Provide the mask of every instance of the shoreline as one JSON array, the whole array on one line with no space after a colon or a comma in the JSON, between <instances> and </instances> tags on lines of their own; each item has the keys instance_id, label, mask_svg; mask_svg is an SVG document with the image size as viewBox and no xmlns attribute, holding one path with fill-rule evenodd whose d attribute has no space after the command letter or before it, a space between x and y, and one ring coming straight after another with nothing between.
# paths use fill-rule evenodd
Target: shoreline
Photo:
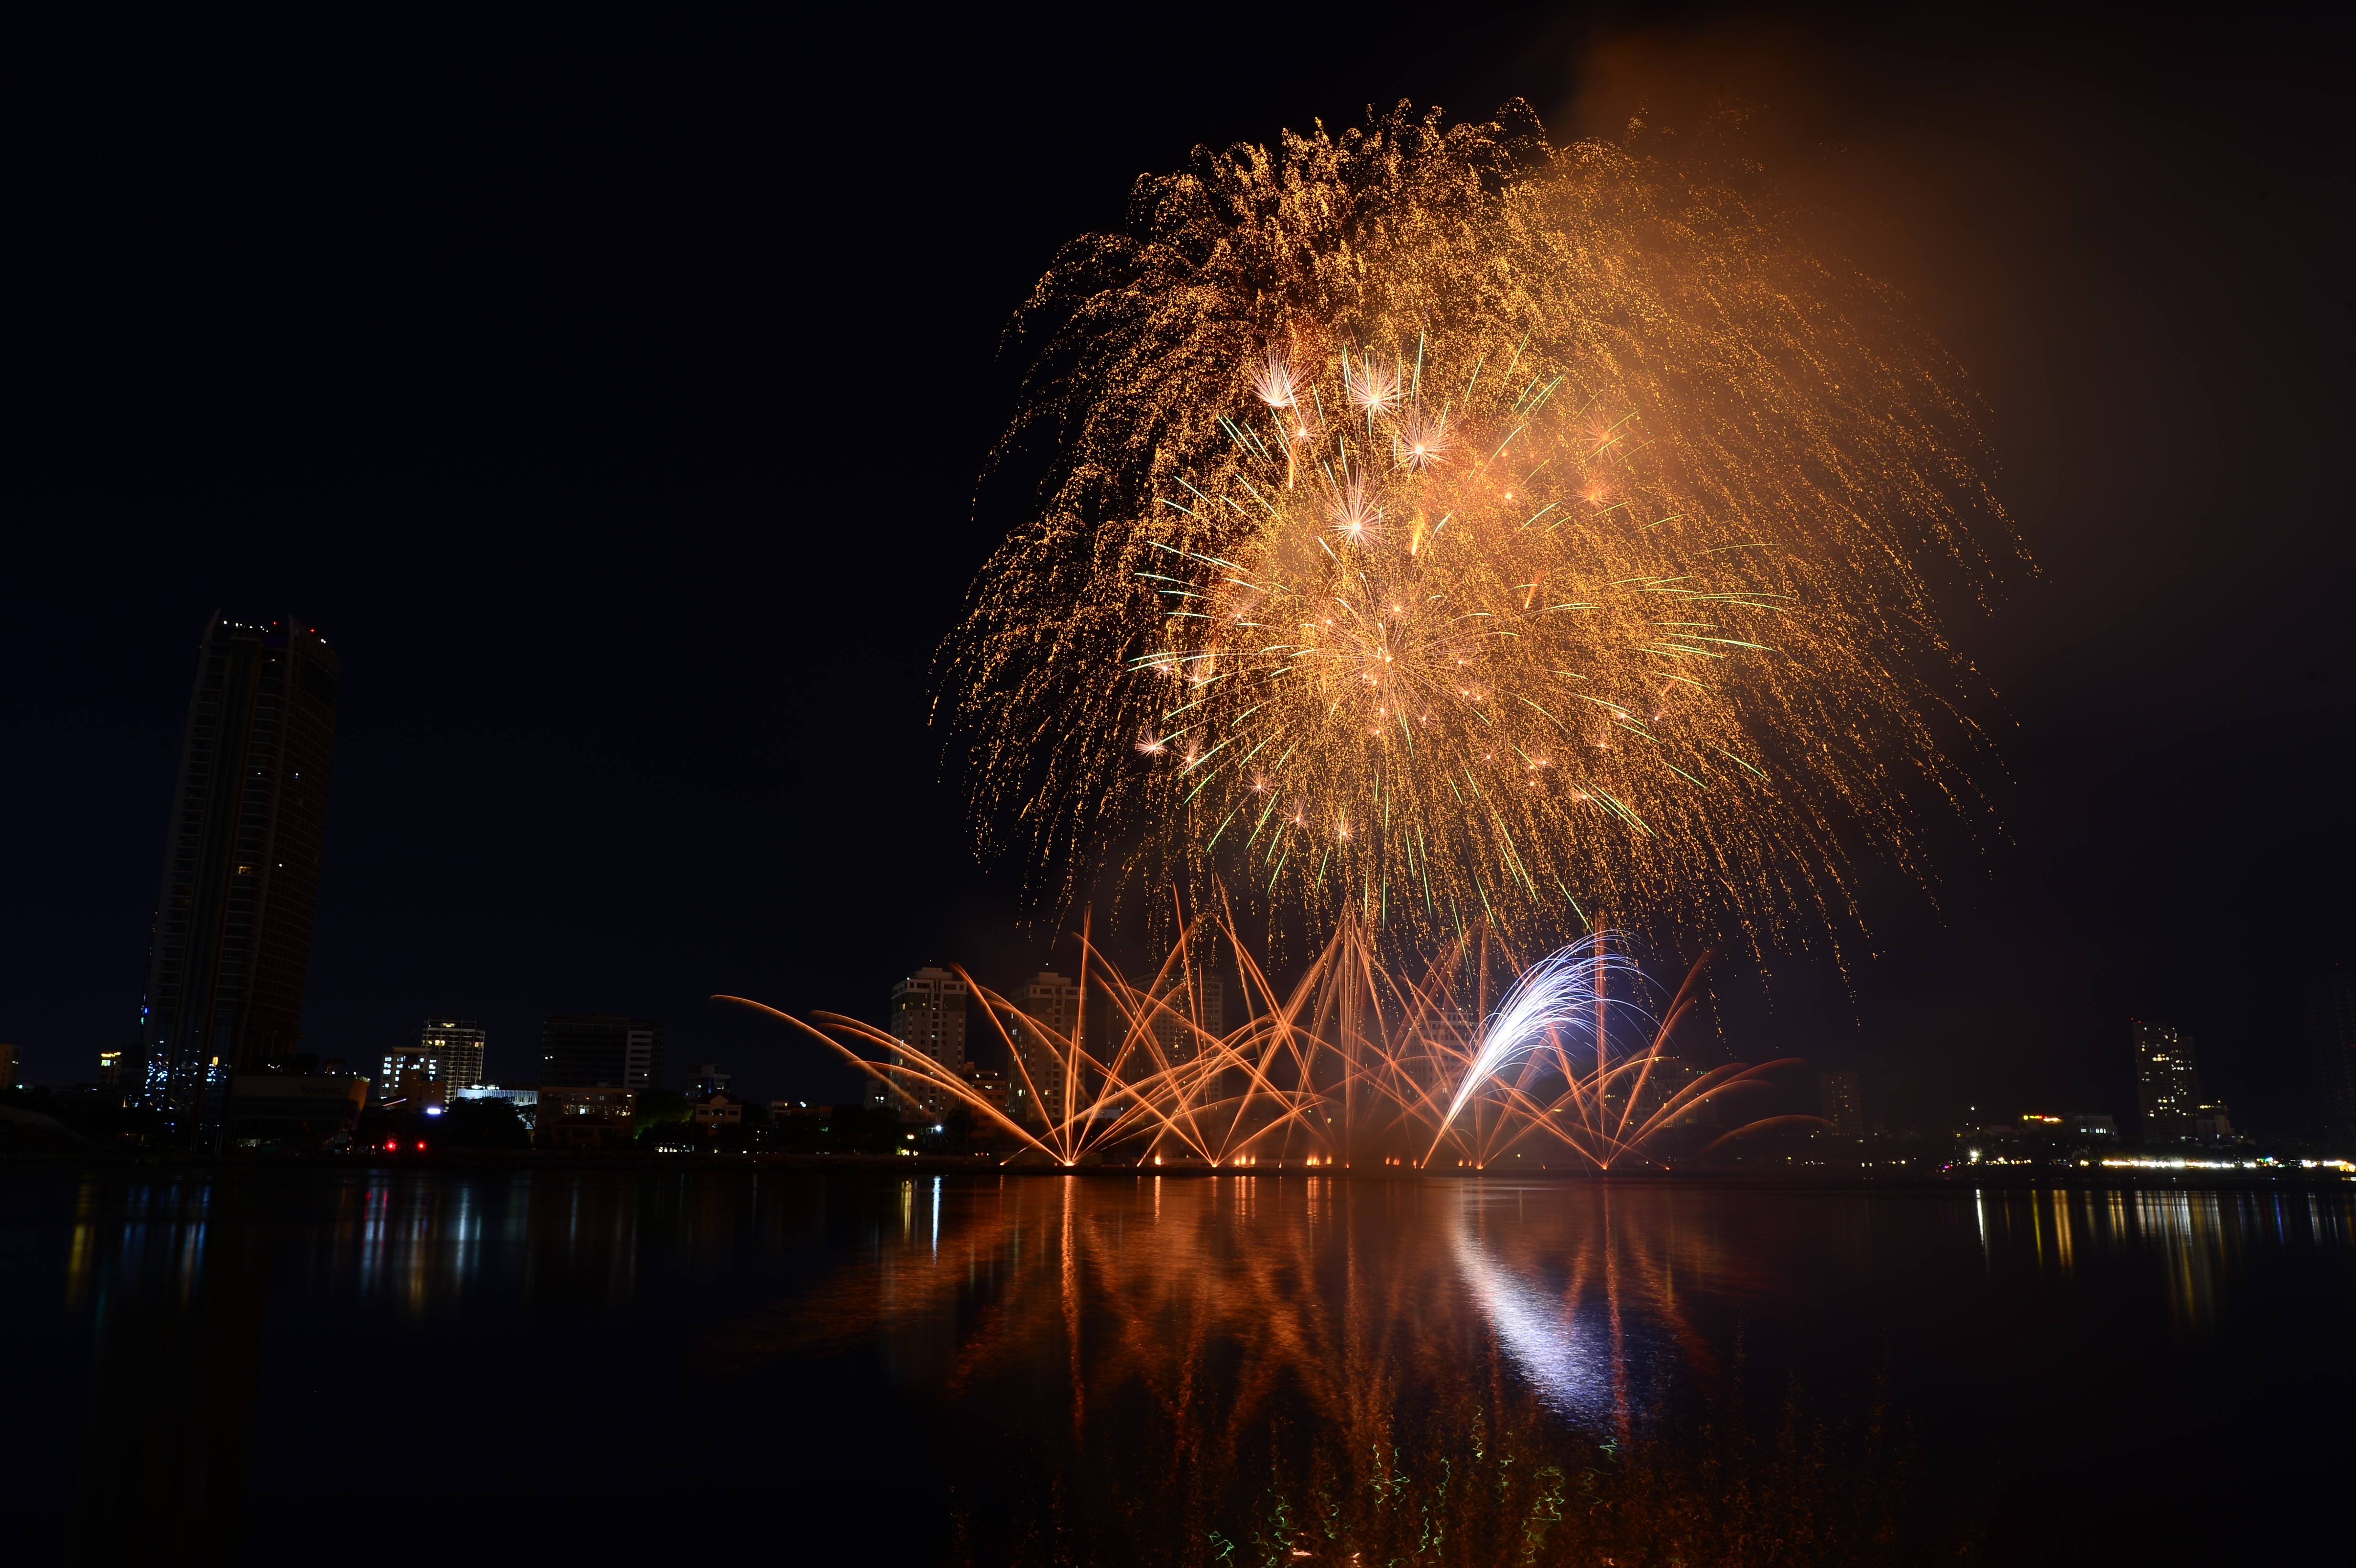
<instances>
[{"instance_id":1,"label":"shoreline","mask_svg":"<svg viewBox=\"0 0 2356 1568\"><path fill-rule=\"evenodd\" d=\"M152 1173L158 1177L338 1176L357 1173L471 1176L533 1174L846 1175L850 1176L1074 1178L1095 1180L1262 1179L1384 1183L1533 1184L1744 1188L1853 1191L2124 1189L2294 1190L2356 1190L2356 1174L2328 1164L2233 1169L2174 1168L2163 1166L2048 1169L1976 1166L1864 1176L1801 1170L1683 1169L1635 1171L1379 1168L1358 1173L1344 1166L1268 1166L1215 1168L1200 1164L1158 1166L1101 1163L1061 1168L1033 1161L1001 1163L989 1157L821 1155L573 1155L456 1150L408 1156L230 1157L84 1150L25 1152L0 1157L0 1182L11 1172Z\"/></svg>"}]
</instances>

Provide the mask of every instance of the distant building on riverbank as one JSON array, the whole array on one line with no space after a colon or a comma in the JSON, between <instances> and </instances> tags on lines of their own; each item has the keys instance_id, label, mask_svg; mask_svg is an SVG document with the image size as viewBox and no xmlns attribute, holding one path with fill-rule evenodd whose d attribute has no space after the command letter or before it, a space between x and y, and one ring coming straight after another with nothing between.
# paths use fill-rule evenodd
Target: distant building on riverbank
<instances>
[{"instance_id":1,"label":"distant building on riverbank","mask_svg":"<svg viewBox=\"0 0 2356 1568\"><path fill-rule=\"evenodd\" d=\"M1860 1076L1855 1072L1828 1072L1818 1074L1820 1114L1836 1136L1847 1137L1862 1137L1866 1131L1862 1104Z\"/></svg>"},{"instance_id":2,"label":"distant building on riverbank","mask_svg":"<svg viewBox=\"0 0 2356 1568\"><path fill-rule=\"evenodd\" d=\"M559 1087L543 1084L538 1093L535 1140L541 1147L590 1152L627 1146L636 1136L637 1091L614 1086Z\"/></svg>"},{"instance_id":3,"label":"distant building on riverbank","mask_svg":"<svg viewBox=\"0 0 2356 1568\"><path fill-rule=\"evenodd\" d=\"M444 1078L453 1090L485 1082L486 1031L473 1020L442 1018L426 1019L421 1027L420 1048L437 1056L444 1064Z\"/></svg>"},{"instance_id":4,"label":"distant building on riverbank","mask_svg":"<svg viewBox=\"0 0 2356 1568\"><path fill-rule=\"evenodd\" d=\"M744 1102L723 1091L712 1091L692 1096L691 1113L693 1125L702 1127L737 1126L743 1125Z\"/></svg>"},{"instance_id":5,"label":"distant building on riverbank","mask_svg":"<svg viewBox=\"0 0 2356 1568\"><path fill-rule=\"evenodd\" d=\"M2190 1037L2169 1026L2132 1019L2142 1138L2147 1143L2177 1142L2194 1137L2200 1100L2194 1047Z\"/></svg>"},{"instance_id":6,"label":"distant building on riverbank","mask_svg":"<svg viewBox=\"0 0 2356 1568\"><path fill-rule=\"evenodd\" d=\"M382 1062L378 1093L384 1102L403 1101L414 1108L446 1105L457 1091L484 1081L485 1032L470 1020L429 1019L423 1025L418 1045L388 1052Z\"/></svg>"},{"instance_id":7,"label":"distant building on riverbank","mask_svg":"<svg viewBox=\"0 0 2356 1568\"><path fill-rule=\"evenodd\" d=\"M348 1075L240 1072L232 1075L223 1115L227 1139L235 1147L291 1141L309 1147L353 1129L366 1103L368 1081Z\"/></svg>"},{"instance_id":8,"label":"distant building on riverbank","mask_svg":"<svg viewBox=\"0 0 2356 1568\"><path fill-rule=\"evenodd\" d=\"M509 1104L529 1129L535 1125L538 1114L539 1093L537 1085L503 1085L497 1083L483 1083L455 1089L450 1095L453 1102L475 1100L497 1100Z\"/></svg>"},{"instance_id":9,"label":"distant building on riverbank","mask_svg":"<svg viewBox=\"0 0 2356 1568\"><path fill-rule=\"evenodd\" d=\"M963 1073L970 1092L984 1103L1002 1114L1009 1114L1018 1103L1012 1097L1012 1086L1008 1074L968 1061ZM980 1126L986 1119L976 1117L976 1125Z\"/></svg>"},{"instance_id":10,"label":"distant building on riverbank","mask_svg":"<svg viewBox=\"0 0 2356 1568\"><path fill-rule=\"evenodd\" d=\"M2305 1019L2309 1072L2314 1095L2310 1118L2314 1130L2337 1140L2356 1137L2356 974L2344 965L2337 965L2308 987L2306 997Z\"/></svg>"},{"instance_id":11,"label":"distant building on riverbank","mask_svg":"<svg viewBox=\"0 0 2356 1568\"><path fill-rule=\"evenodd\" d=\"M962 1072L966 1063L967 1026L966 1005L969 991L965 982L950 972L929 965L894 983L889 996L888 1031L904 1045L955 1074ZM894 1079L916 1100L927 1116L937 1117L948 1109L952 1098L947 1091L926 1086L906 1076ZM905 1105L877 1083L871 1092L871 1104Z\"/></svg>"},{"instance_id":12,"label":"distant building on riverbank","mask_svg":"<svg viewBox=\"0 0 2356 1568\"><path fill-rule=\"evenodd\" d=\"M1173 976L1173 983L1160 998L1163 1006L1152 1015L1151 1032L1167 1059L1174 1061L1194 1060L1203 1042L1195 1029L1215 1039L1225 1035L1224 984L1217 975L1196 971L1191 976L1191 987L1184 976Z\"/></svg>"},{"instance_id":13,"label":"distant building on riverbank","mask_svg":"<svg viewBox=\"0 0 2356 1568\"><path fill-rule=\"evenodd\" d=\"M1010 1016L1004 1019L1016 1060L1009 1064L1008 1112L1018 1121L1033 1124L1060 1122L1064 1115L1063 1046L1051 1046L1048 1034L1067 1043L1079 1026L1081 990L1074 981L1055 972L1041 971L1008 998L1030 1021Z\"/></svg>"},{"instance_id":14,"label":"distant building on riverbank","mask_svg":"<svg viewBox=\"0 0 2356 1568\"><path fill-rule=\"evenodd\" d=\"M638 1091L660 1090L664 1085L666 1039L664 1020L616 1015L559 1015L544 1020L541 1082L544 1088L604 1086Z\"/></svg>"},{"instance_id":15,"label":"distant building on riverbank","mask_svg":"<svg viewBox=\"0 0 2356 1568\"><path fill-rule=\"evenodd\" d=\"M175 1115L191 1115L219 1098L229 1072L289 1067L296 1054L323 844L340 673L339 657L315 632L290 619L249 624L214 614L204 629L184 732L155 914L141 1021L140 1093L148 1104Z\"/></svg>"}]
</instances>

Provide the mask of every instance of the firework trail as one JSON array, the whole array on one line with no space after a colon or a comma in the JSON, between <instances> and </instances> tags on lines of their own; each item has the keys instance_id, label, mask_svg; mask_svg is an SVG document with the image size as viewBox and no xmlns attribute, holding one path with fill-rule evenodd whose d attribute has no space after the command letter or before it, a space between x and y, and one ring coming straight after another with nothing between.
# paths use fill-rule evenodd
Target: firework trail
<instances>
[{"instance_id":1,"label":"firework trail","mask_svg":"<svg viewBox=\"0 0 2356 1568\"><path fill-rule=\"evenodd\" d=\"M1046 461L1043 487L980 579L940 663L943 718L973 746L976 816L990 835L1021 834L1048 897L1069 897L1115 852L1132 884L1355 919L1414 938L1491 926L1543 946L1599 919L1733 923L1754 948L1774 929L1840 925L1850 914L1843 866L1863 847L1912 869L1914 813L1925 804L1979 809L1942 748L1953 667L1931 612L1931 570L1986 579L1969 519L2010 537L1975 466L1978 442L1949 363L1869 283L1809 254L1727 183L1601 143L1554 148L1518 103L1489 123L1451 126L1399 110L1361 130L1197 155L1185 173L1140 181L1125 231L1075 240L1043 278L1009 339L1031 368L1001 469Z\"/></svg>"},{"instance_id":2,"label":"firework trail","mask_svg":"<svg viewBox=\"0 0 2356 1568\"><path fill-rule=\"evenodd\" d=\"M1433 1139L1435 1147L1468 1101L1512 1064L1543 1050L1592 1062L1597 1071L1604 1070L1611 1056L1610 1024L1614 1013L1650 1029L1655 1023L1635 997L1646 980L1633 960L1593 938L1551 954L1523 973L1486 1023ZM1616 978L1621 995L1611 994Z\"/></svg>"}]
</instances>

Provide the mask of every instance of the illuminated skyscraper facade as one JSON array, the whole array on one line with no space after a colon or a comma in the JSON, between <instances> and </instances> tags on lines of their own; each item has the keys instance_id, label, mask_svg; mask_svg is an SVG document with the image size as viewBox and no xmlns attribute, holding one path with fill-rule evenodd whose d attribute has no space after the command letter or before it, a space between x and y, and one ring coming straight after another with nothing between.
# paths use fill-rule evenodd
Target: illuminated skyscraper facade
<instances>
[{"instance_id":1,"label":"illuminated skyscraper facade","mask_svg":"<svg viewBox=\"0 0 2356 1568\"><path fill-rule=\"evenodd\" d=\"M2171 1027L2131 1019L2144 1140L2147 1143L2186 1140L2195 1136L2195 1120L2201 1105L2193 1044L2190 1038Z\"/></svg>"},{"instance_id":2,"label":"illuminated skyscraper facade","mask_svg":"<svg viewBox=\"0 0 2356 1568\"><path fill-rule=\"evenodd\" d=\"M324 838L340 667L338 656L315 632L291 620L251 624L214 615L200 644L169 824L141 1017L141 1093L156 1108L189 1114L227 1070L255 1070L292 1061L298 1039Z\"/></svg>"}]
</instances>

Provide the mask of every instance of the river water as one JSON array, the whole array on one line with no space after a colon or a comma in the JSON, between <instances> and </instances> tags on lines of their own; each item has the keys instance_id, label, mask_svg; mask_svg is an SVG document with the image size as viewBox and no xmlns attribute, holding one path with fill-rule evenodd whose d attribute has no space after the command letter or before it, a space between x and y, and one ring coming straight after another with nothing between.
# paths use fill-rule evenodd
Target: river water
<instances>
[{"instance_id":1,"label":"river water","mask_svg":"<svg viewBox=\"0 0 2356 1568\"><path fill-rule=\"evenodd\" d=\"M1382 1180L1286 1174L1197 1177L408 1171L178 1173L17 1168L0 1172L0 1327L12 1371L5 1461L16 1561L417 1562L457 1549L610 1561L677 1552L805 1561L1022 1563L2216 1561L2339 1539L2356 1356L2356 1200L2344 1190L1853 1190L1636 1181Z\"/></svg>"}]
</instances>

